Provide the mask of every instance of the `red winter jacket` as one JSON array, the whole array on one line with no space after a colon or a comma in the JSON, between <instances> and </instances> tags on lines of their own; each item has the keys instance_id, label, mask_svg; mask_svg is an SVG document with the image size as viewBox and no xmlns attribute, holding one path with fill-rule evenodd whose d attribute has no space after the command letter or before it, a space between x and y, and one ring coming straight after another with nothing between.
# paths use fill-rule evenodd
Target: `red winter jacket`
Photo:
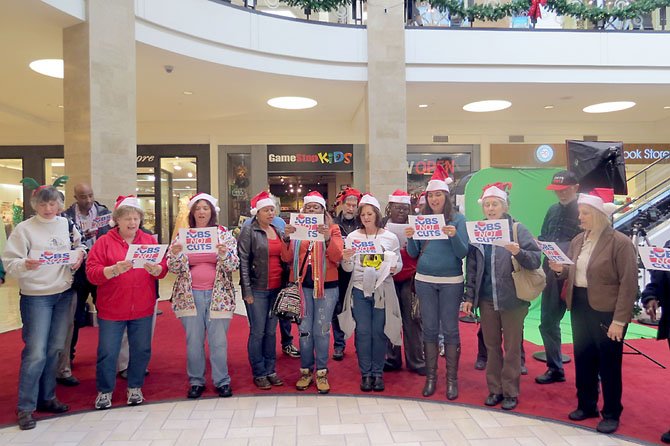
<instances>
[{"instance_id":1,"label":"red winter jacket","mask_svg":"<svg viewBox=\"0 0 670 446\"><path fill-rule=\"evenodd\" d=\"M120 321L144 318L153 315L156 298L156 280L164 277L167 273L166 256L160 263L163 269L159 277L154 277L142 268L134 268L114 278L108 279L104 276L103 269L125 259L129 246L119 234L118 228L114 228L96 241L89 253L86 264L86 273L89 281L98 287L96 304L99 317L106 320ZM132 244L156 244L154 237L139 229Z\"/></svg>"}]
</instances>

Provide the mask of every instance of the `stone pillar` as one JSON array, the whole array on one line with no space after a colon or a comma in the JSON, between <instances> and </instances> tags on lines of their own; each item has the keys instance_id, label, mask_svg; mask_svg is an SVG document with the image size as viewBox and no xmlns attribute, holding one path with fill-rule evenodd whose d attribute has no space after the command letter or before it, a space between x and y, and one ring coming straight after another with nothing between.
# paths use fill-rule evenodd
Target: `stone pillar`
<instances>
[{"instance_id":1,"label":"stone pillar","mask_svg":"<svg viewBox=\"0 0 670 446\"><path fill-rule=\"evenodd\" d=\"M406 189L407 173L407 137L404 8L401 0L378 0L374 2L368 2L367 35L368 62L367 115L368 119L367 174L366 182L367 190L373 193L384 206L390 193L397 188Z\"/></svg>"},{"instance_id":2,"label":"stone pillar","mask_svg":"<svg viewBox=\"0 0 670 446\"><path fill-rule=\"evenodd\" d=\"M134 0L86 0L87 21L63 30L64 86L64 140L66 174L70 176L67 191L67 201L72 202L73 186L81 181L91 184L98 200L112 206L118 195L136 194L136 56Z\"/></svg>"}]
</instances>

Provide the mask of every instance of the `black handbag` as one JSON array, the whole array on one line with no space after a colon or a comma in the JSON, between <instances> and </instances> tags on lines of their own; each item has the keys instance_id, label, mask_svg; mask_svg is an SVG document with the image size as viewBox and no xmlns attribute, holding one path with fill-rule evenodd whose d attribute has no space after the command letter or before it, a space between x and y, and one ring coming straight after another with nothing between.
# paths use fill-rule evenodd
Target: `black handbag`
<instances>
[{"instance_id":1,"label":"black handbag","mask_svg":"<svg viewBox=\"0 0 670 446\"><path fill-rule=\"evenodd\" d=\"M271 313L278 318L291 321L299 325L302 321L301 317L302 311L302 293L300 285L306 263L312 248L312 243L310 243L299 271L296 282L291 282L279 292L272 308Z\"/></svg>"}]
</instances>

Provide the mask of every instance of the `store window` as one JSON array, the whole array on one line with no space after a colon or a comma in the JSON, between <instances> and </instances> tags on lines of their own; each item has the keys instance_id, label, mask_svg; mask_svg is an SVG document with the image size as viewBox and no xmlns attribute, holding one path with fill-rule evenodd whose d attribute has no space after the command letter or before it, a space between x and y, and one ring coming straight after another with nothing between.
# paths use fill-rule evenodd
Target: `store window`
<instances>
[{"instance_id":1,"label":"store window","mask_svg":"<svg viewBox=\"0 0 670 446\"><path fill-rule=\"evenodd\" d=\"M149 231L155 234L156 222L156 209L155 196L156 184L155 169L152 167L137 167L137 180L136 193L141 206L144 212L144 216L143 227Z\"/></svg>"},{"instance_id":2,"label":"store window","mask_svg":"<svg viewBox=\"0 0 670 446\"><path fill-rule=\"evenodd\" d=\"M65 164L63 158L46 158L44 162L45 168L45 184L53 184L56 179L60 177L65 175ZM57 188L65 195L65 184ZM66 196L66 202L68 201Z\"/></svg>"},{"instance_id":3,"label":"store window","mask_svg":"<svg viewBox=\"0 0 670 446\"><path fill-rule=\"evenodd\" d=\"M20 182L23 177L23 163L21 159L0 159L0 213L2 217L2 228L0 228L0 242L4 243L4 238L3 231L8 237L14 227L23 220L23 188Z\"/></svg>"},{"instance_id":4,"label":"store window","mask_svg":"<svg viewBox=\"0 0 670 446\"><path fill-rule=\"evenodd\" d=\"M245 153L231 153L227 155L227 163L228 207L228 221L231 226L237 226L239 222L240 216L249 216L250 204L251 193L249 189L250 185L251 171L251 154Z\"/></svg>"},{"instance_id":5,"label":"store window","mask_svg":"<svg viewBox=\"0 0 670 446\"><path fill-rule=\"evenodd\" d=\"M197 159L193 157L161 157L160 162L160 196L161 204L160 208L162 225L161 226L161 239L165 244L175 237L179 229L188 227L188 203L191 197L197 192Z\"/></svg>"},{"instance_id":6,"label":"store window","mask_svg":"<svg viewBox=\"0 0 670 446\"><path fill-rule=\"evenodd\" d=\"M437 165L441 165L455 182L472 172L472 155L468 152L458 152L456 153L407 153L408 167L408 173L407 178L408 188L408 192L415 197L424 191Z\"/></svg>"}]
</instances>

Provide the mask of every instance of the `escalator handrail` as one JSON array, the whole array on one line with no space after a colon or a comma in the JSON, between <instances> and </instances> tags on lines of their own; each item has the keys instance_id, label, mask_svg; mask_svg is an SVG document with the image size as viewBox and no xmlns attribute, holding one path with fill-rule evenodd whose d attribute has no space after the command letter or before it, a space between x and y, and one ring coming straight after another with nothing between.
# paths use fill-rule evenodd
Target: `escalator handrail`
<instances>
[{"instance_id":1,"label":"escalator handrail","mask_svg":"<svg viewBox=\"0 0 670 446\"><path fill-rule=\"evenodd\" d=\"M626 180L627 183L648 170L657 164L661 162L670 158L670 151L667 151L662 157L655 161L636 173L632 176Z\"/></svg>"},{"instance_id":2,"label":"escalator handrail","mask_svg":"<svg viewBox=\"0 0 670 446\"><path fill-rule=\"evenodd\" d=\"M646 196L657 190L659 188L670 183L670 177L665 179L646 191L641 195L630 202L626 203L615 209L612 215L619 213L625 208L630 206L634 204L640 200L648 197ZM626 216L627 212L615 219L617 221ZM638 207L634 209L631 209L631 211L638 211Z\"/></svg>"}]
</instances>

